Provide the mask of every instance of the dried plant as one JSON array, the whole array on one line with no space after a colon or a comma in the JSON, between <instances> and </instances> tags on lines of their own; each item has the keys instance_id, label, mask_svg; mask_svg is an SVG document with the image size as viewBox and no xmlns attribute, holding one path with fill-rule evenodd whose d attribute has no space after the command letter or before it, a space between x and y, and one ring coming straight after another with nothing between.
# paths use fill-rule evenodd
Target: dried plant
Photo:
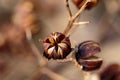
<instances>
[{"instance_id":1,"label":"dried plant","mask_svg":"<svg viewBox=\"0 0 120 80\"><path fill-rule=\"evenodd\" d=\"M13 24L9 25L11 30L4 34L5 36L5 40L1 39L1 34L0 37L0 48L5 44L4 40L9 43L10 51L14 53L19 52L19 49L21 46L25 46L20 51L23 51L24 54L25 53L30 49L29 51L31 51L28 53L32 53L38 61L39 65L36 71L31 75L30 79L33 80L37 80L37 77L42 76L40 75L44 74L50 77L51 79L56 80L68 80L68 79L54 72L47 67L49 60L53 59L54 60L58 62L64 63L67 62L72 62L76 67L80 69L81 73L82 71L84 75L84 80L90 80L90 71L92 71L100 68L102 64L103 60L101 58L97 57L95 55L101 51L100 45L98 42L90 40L86 41L83 42L79 44L72 48L70 37L72 35L72 31L73 27L76 27L73 25L81 25L89 23L89 21L83 22L78 22L77 20L84 10L89 9L90 9L95 6L98 2L98 0L78 0L79 2L75 2L76 0L72 0L79 9L73 16L73 14L70 8L69 1L70 0L65 0L65 4L69 15L69 20L67 25L63 33L61 32L54 32L49 34L43 41L43 47L44 51L43 54L39 51L34 42L32 36L32 34L37 33L39 29L38 24L39 26L39 21L37 18L36 10L37 12L36 5L38 3L34 3L34 0L26 0L19 4L19 5L15 11L12 21L12 23ZM0 69L2 69L2 65L3 63L1 61L0 65ZM23 49L24 48L26 49L24 52ZM14 49L10 48L12 47L16 49ZM20 47L16 47L16 46L20 46Z\"/></svg>"},{"instance_id":2,"label":"dried plant","mask_svg":"<svg viewBox=\"0 0 120 80\"><path fill-rule=\"evenodd\" d=\"M69 14L70 19L69 20L67 26L64 31L63 33L59 32L54 32L48 35L43 41L44 55L46 58L55 60L59 62L73 62L75 66L76 65L79 69L80 67L80 71L83 71L83 74L85 70L86 71L90 71L94 70L99 69L102 63L102 59L94 56L96 53L100 52L100 47L98 43L94 41L86 41L80 44L79 47L80 48L71 48L71 44L69 36L70 38L71 34L71 30L74 26L72 25L76 24L80 24L78 25L89 23L87 22L76 22L76 20L82 12L86 9L87 9L87 7L92 5L94 4L89 5L87 4L94 3L94 1L88 0L82 0L85 2L79 3L82 5L78 11L78 12L73 15L69 6L69 1L67 0L65 0L65 5L66 3L67 10ZM85 75L85 80L89 80L89 76ZM88 73L85 72L87 75ZM71 54L70 55L70 56L67 55ZM76 55L76 57L73 56Z\"/></svg>"}]
</instances>

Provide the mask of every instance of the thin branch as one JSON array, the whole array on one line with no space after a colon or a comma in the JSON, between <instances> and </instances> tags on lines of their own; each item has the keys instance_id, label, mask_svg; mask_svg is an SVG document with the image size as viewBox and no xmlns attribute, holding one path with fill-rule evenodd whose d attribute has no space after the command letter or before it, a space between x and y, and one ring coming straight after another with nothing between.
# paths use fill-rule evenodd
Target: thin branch
<instances>
[{"instance_id":1,"label":"thin branch","mask_svg":"<svg viewBox=\"0 0 120 80\"><path fill-rule=\"evenodd\" d=\"M30 30L28 29L24 30L26 31L26 36L31 48L32 48L33 51L35 56L37 57L38 61L40 66L42 67L46 65L48 64L46 63L48 63L46 59L45 60L36 46L32 39L32 35Z\"/></svg>"},{"instance_id":2,"label":"thin branch","mask_svg":"<svg viewBox=\"0 0 120 80\"><path fill-rule=\"evenodd\" d=\"M80 22L76 23L78 22L73 23L74 28L73 26L69 32L70 35L72 33L73 34L78 27L81 28L87 27L85 26L81 26L79 25L84 25L89 23L91 22L88 21L84 22Z\"/></svg>"},{"instance_id":3,"label":"thin branch","mask_svg":"<svg viewBox=\"0 0 120 80\"><path fill-rule=\"evenodd\" d=\"M72 23L75 25L81 25L91 23L88 21L84 21L86 22L82 22Z\"/></svg>"},{"instance_id":4,"label":"thin branch","mask_svg":"<svg viewBox=\"0 0 120 80\"><path fill-rule=\"evenodd\" d=\"M65 0L66 7L69 14L70 18L72 17L72 13L70 8L68 0Z\"/></svg>"},{"instance_id":5,"label":"thin branch","mask_svg":"<svg viewBox=\"0 0 120 80\"><path fill-rule=\"evenodd\" d=\"M74 53L75 55L75 51L72 51L70 56L68 58L61 60L55 60L58 62L62 62L60 63L67 62L72 62L75 66L79 68L81 72L82 68L80 64L78 64L78 63L73 55Z\"/></svg>"},{"instance_id":6,"label":"thin branch","mask_svg":"<svg viewBox=\"0 0 120 80\"><path fill-rule=\"evenodd\" d=\"M66 28L63 33L67 36L69 35L69 32L72 27L73 27L73 24L75 21L79 16L85 8L87 4L90 0L86 0L82 7L80 9L75 15L71 17Z\"/></svg>"},{"instance_id":7,"label":"thin branch","mask_svg":"<svg viewBox=\"0 0 120 80\"><path fill-rule=\"evenodd\" d=\"M85 0L85 2L77 13L72 17L73 21L76 20L77 17L82 13L85 8L87 4L90 0Z\"/></svg>"},{"instance_id":8,"label":"thin branch","mask_svg":"<svg viewBox=\"0 0 120 80\"><path fill-rule=\"evenodd\" d=\"M69 58L61 60L55 60L58 62L72 62L73 58Z\"/></svg>"}]
</instances>

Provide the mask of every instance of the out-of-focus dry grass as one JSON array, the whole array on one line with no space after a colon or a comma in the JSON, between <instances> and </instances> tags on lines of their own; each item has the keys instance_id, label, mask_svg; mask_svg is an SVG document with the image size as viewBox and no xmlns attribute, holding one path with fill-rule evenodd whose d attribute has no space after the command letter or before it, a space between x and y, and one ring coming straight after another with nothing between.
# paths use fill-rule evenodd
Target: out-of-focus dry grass
<instances>
[{"instance_id":1,"label":"out-of-focus dry grass","mask_svg":"<svg viewBox=\"0 0 120 80\"><path fill-rule=\"evenodd\" d=\"M30 80L31 78L34 80L50 80L50 77L46 76L46 75L43 70L42 75L39 71L37 58L31 48L30 45L24 36L25 36L25 32L19 29L18 29L11 24L12 25L6 25L3 28L3 24L10 23L11 17L11 15L16 5L20 0L0 0L0 51L0 80ZM74 34L71 35L71 40L73 47L79 43L86 40L92 40L99 41L101 44L102 52L99 54L104 60L102 67L98 72L103 69L107 65L112 63L116 63L120 64L120 4L120 0L100 0L100 4L91 10L83 12L79 19L81 21L90 21L90 24L84 25L82 25L75 30ZM38 48L42 53L42 41L41 41L48 33L58 31L63 32L67 24L68 18L69 17L64 4L64 0L41 0L39 1L41 6L40 10L40 20L41 18L43 24L40 27L41 29L39 33L33 36L35 44L36 44ZM83 80L83 75L76 66L75 67L72 63L66 62L68 63L59 63L55 61L51 60L48 64L47 67L54 72L58 73L59 74L63 77L65 77L69 80ZM73 3L69 3L71 4L72 11L74 14L77 10ZM5 43L5 47L4 45L1 49L1 44ZM5 37L6 42L1 42ZM57 80L63 80L61 79L54 79ZM1 67L1 64L5 64L3 65ZM42 69L46 71L48 70ZM49 74L49 69L48 72Z\"/></svg>"}]
</instances>

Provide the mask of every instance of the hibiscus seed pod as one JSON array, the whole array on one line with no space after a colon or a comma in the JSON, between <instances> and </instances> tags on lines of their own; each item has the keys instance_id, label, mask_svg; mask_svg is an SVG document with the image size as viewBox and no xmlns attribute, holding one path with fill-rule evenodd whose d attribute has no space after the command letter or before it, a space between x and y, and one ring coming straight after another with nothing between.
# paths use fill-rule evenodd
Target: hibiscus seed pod
<instances>
[{"instance_id":1,"label":"hibiscus seed pod","mask_svg":"<svg viewBox=\"0 0 120 80\"><path fill-rule=\"evenodd\" d=\"M82 67L82 70L87 71L92 71L100 68L102 64L103 60L101 58L93 56L94 57L91 57L87 59L79 59L78 62Z\"/></svg>"},{"instance_id":2,"label":"hibiscus seed pod","mask_svg":"<svg viewBox=\"0 0 120 80\"><path fill-rule=\"evenodd\" d=\"M69 37L67 37L62 33L58 32L54 32L52 33L45 38L43 42L44 54L45 57L49 59L52 59L50 58L55 59L64 59L71 51L71 45Z\"/></svg>"},{"instance_id":3,"label":"hibiscus seed pod","mask_svg":"<svg viewBox=\"0 0 120 80\"><path fill-rule=\"evenodd\" d=\"M78 46L75 56L77 60L80 58L88 58L92 56L101 51L99 43L98 43L94 41L87 41L83 42Z\"/></svg>"},{"instance_id":4,"label":"hibiscus seed pod","mask_svg":"<svg viewBox=\"0 0 120 80\"><path fill-rule=\"evenodd\" d=\"M90 9L98 4L99 0L91 0L91 1L87 3L86 9ZM82 6L85 2L85 0L72 0L75 5L79 8L83 7Z\"/></svg>"}]
</instances>

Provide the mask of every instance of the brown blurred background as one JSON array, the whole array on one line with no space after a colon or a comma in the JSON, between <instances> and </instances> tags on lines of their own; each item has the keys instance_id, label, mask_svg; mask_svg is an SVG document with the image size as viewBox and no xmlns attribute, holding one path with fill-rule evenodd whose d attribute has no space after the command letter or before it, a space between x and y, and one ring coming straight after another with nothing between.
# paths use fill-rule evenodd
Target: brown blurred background
<instances>
[{"instance_id":1,"label":"brown blurred background","mask_svg":"<svg viewBox=\"0 0 120 80\"><path fill-rule=\"evenodd\" d=\"M12 17L15 11L17 4L25 0L0 0L0 47L4 42L4 38L10 39L4 44L7 44L7 46L0 48L0 71L0 80L31 80L33 76L38 77L33 79L34 80L53 80L50 77L40 73L37 58L33 53L35 52L31 49L29 42L27 42L25 38L25 34L22 30L14 28L15 27L9 27L7 26L12 26L10 23L12 19ZM71 41L74 48L79 43L88 40L94 40L100 42L102 50L102 52L98 55L102 57L104 61L101 69L96 72L100 72L103 68L112 63L116 63L120 64L120 0L100 0L99 4L95 7L93 9L84 11L82 15L79 17L79 21L90 21L90 23L88 24L78 26L73 32L74 34L71 35ZM38 0L39 8L39 13L38 13L40 21L40 32L34 35L33 36L34 41L38 49L41 53L43 52L42 45L42 41L45 37L48 34L52 32L57 32L55 31L63 32L67 24L69 18L67 10L63 0ZM60 75L65 77L69 80L83 80L83 75L73 64L68 62L66 63L59 63L55 61L51 60L47 66L48 68L54 72L58 73ZM70 1L70 6L72 10L73 14L77 11L77 9L75 5ZM8 36L15 36L18 38L10 37ZM61 79L57 79L56 77L56 80L63 80ZM37 70L39 72L36 74Z\"/></svg>"}]
</instances>

